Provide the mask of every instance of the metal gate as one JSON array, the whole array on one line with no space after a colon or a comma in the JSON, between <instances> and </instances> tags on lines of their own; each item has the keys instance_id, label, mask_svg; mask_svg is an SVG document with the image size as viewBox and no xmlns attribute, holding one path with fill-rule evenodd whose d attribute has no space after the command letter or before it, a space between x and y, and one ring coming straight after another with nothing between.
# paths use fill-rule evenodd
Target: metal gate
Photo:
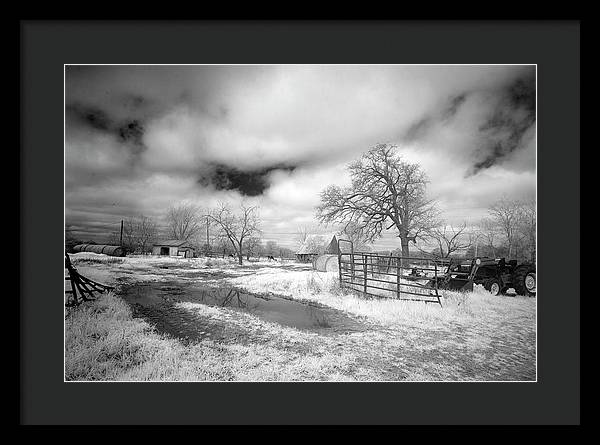
<instances>
[{"instance_id":1,"label":"metal gate","mask_svg":"<svg viewBox=\"0 0 600 445\"><path fill-rule=\"evenodd\" d=\"M366 252L354 252L352 241L340 239L338 245L339 283L341 288L356 291L366 296L438 303L442 306L438 289L438 271L441 271L443 266L433 259L414 257L403 257ZM342 243L350 246L342 252Z\"/></svg>"}]
</instances>

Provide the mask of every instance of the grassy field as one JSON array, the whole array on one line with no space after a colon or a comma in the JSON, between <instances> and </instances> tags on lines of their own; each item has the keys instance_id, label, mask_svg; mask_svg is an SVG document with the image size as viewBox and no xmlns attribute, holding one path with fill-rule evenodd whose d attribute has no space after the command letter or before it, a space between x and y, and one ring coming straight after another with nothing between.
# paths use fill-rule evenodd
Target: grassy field
<instances>
[{"instance_id":1,"label":"grassy field","mask_svg":"<svg viewBox=\"0 0 600 445\"><path fill-rule=\"evenodd\" d=\"M181 302L174 305L177 310L185 311L200 322L230 326L236 336L218 342L209 338L190 343L163 333L145 318L135 318L130 306L115 294L104 295L96 301L65 311L65 380L197 381L202 380L225 381L445 381L536 380L535 355L536 298L514 297L493 297L480 287L470 294L444 293L442 308L434 304L393 300L365 299L339 288L336 272L314 272L297 263L256 262L238 266L230 259L180 259L153 257L129 257L117 261L73 255L72 260L79 271L90 278L109 283L166 282L193 283L199 281L226 288L233 287L258 294L277 294L292 299L312 302L337 309L360 322L364 331L328 335L296 329L267 321L250 313L228 308Z\"/></svg>"}]
</instances>

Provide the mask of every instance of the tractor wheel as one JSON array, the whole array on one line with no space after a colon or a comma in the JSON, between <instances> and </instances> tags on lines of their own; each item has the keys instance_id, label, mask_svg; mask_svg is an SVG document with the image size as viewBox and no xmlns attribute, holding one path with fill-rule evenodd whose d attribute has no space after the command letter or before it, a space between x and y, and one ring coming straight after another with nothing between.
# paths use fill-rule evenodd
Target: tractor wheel
<instances>
[{"instance_id":1,"label":"tractor wheel","mask_svg":"<svg viewBox=\"0 0 600 445\"><path fill-rule=\"evenodd\" d=\"M503 287L498 279L494 278L491 278L484 283L484 288L494 296L496 296L500 295Z\"/></svg>"},{"instance_id":2,"label":"tractor wheel","mask_svg":"<svg viewBox=\"0 0 600 445\"><path fill-rule=\"evenodd\" d=\"M529 296L536 296L536 270L535 266L526 264L517 267L513 275L513 286L515 290L518 295Z\"/></svg>"}]
</instances>

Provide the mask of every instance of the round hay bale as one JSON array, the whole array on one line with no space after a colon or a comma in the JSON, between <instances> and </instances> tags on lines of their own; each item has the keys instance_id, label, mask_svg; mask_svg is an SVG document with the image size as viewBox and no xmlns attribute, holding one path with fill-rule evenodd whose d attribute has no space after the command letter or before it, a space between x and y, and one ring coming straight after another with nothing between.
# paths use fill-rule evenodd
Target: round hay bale
<instances>
[{"instance_id":1,"label":"round hay bale","mask_svg":"<svg viewBox=\"0 0 600 445\"><path fill-rule=\"evenodd\" d=\"M76 253L85 252L89 252L99 254L103 254L111 256L115 256L120 257L125 256L125 250L121 246L101 245L82 244L74 246L73 251Z\"/></svg>"},{"instance_id":2,"label":"round hay bale","mask_svg":"<svg viewBox=\"0 0 600 445\"><path fill-rule=\"evenodd\" d=\"M325 255L320 255L316 258L313 266L315 270L323 272L327 272L338 271L339 266L338 265L338 259L337 255L327 254L323 254Z\"/></svg>"}]
</instances>

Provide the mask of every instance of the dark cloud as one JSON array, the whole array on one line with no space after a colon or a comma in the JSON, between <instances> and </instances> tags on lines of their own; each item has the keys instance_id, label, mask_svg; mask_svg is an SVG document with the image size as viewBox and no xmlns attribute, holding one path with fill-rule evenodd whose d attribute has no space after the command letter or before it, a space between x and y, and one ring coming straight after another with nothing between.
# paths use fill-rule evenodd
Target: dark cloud
<instances>
[{"instance_id":1,"label":"dark cloud","mask_svg":"<svg viewBox=\"0 0 600 445\"><path fill-rule=\"evenodd\" d=\"M428 133L435 123L435 119L431 116L426 116L413 124L407 129L402 138L403 141L409 143L420 139L424 137Z\"/></svg>"},{"instance_id":2,"label":"dark cloud","mask_svg":"<svg viewBox=\"0 0 600 445\"><path fill-rule=\"evenodd\" d=\"M442 120L448 120L452 118L452 117L456 115L459 109L465 101L467 97L467 93L464 93L451 97L441 115Z\"/></svg>"},{"instance_id":3,"label":"dark cloud","mask_svg":"<svg viewBox=\"0 0 600 445\"><path fill-rule=\"evenodd\" d=\"M405 143L422 142L438 133L442 128L454 125L455 118L466 108L470 109L470 118L479 122L474 129L473 139L475 143L472 147L466 146L460 150L467 153L468 163L465 176L469 177L498 164L504 164L512 155L525 147L526 136L535 125L536 119L536 83L534 66L519 67L517 74L502 84L489 88L466 90L451 96L435 109L424 114L416 120L402 133L400 140ZM466 105L472 96L473 101Z\"/></svg>"},{"instance_id":4,"label":"dark cloud","mask_svg":"<svg viewBox=\"0 0 600 445\"><path fill-rule=\"evenodd\" d=\"M440 110L426 115L410 125L401 138L402 142L409 143L423 139L428 136L429 133L435 130L437 125L444 124L448 124L451 119L457 114L460 108L466 100L468 94L467 92L452 96L441 106Z\"/></svg>"},{"instance_id":5,"label":"dark cloud","mask_svg":"<svg viewBox=\"0 0 600 445\"><path fill-rule=\"evenodd\" d=\"M143 142L144 128L141 123L137 120L131 120L133 121L125 122L118 127L117 127L116 131L118 132L119 138L122 142L128 143L132 143L135 147L143 147Z\"/></svg>"},{"instance_id":6,"label":"dark cloud","mask_svg":"<svg viewBox=\"0 0 600 445\"><path fill-rule=\"evenodd\" d=\"M533 68L528 69L525 75L509 85L508 89L508 93L510 100L515 107L522 107L535 117L536 105L536 94L535 73L535 69Z\"/></svg>"},{"instance_id":7,"label":"dark cloud","mask_svg":"<svg viewBox=\"0 0 600 445\"><path fill-rule=\"evenodd\" d=\"M255 170L242 170L221 164L210 165L207 172L203 173L197 182L203 186L213 185L216 190L234 190L245 196L258 196L263 194L270 186L270 174L275 171L283 171L292 172L298 167L294 166L280 164Z\"/></svg>"},{"instance_id":8,"label":"dark cloud","mask_svg":"<svg viewBox=\"0 0 600 445\"><path fill-rule=\"evenodd\" d=\"M477 160L467 172L467 176L476 174L482 170L503 162L511 154L522 147L524 135L536 124L536 101L535 68L530 68L523 75L506 86L500 93L500 100L485 121L479 128L482 136L482 143L475 153Z\"/></svg>"},{"instance_id":9,"label":"dark cloud","mask_svg":"<svg viewBox=\"0 0 600 445\"><path fill-rule=\"evenodd\" d=\"M133 118L119 119L114 119L105 111L96 106L86 105L79 103L66 104L66 110L67 128L68 136L74 131L88 130L101 132L115 136L120 143L128 145L132 147L134 153L140 153L144 148L143 138L145 129L143 123L138 119ZM144 102L142 98L138 98L137 100Z\"/></svg>"},{"instance_id":10,"label":"dark cloud","mask_svg":"<svg viewBox=\"0 0 600 445\"><path fill-rule=\"evenodd\" d=\"M76 103L66 104L66 117L68 121L67 130L71 129L71 124L88 126L93 129L103 131L108 131L113 124L106 113L102 110L93 106L86 106Z\"/></svg>"}]
</instances>

